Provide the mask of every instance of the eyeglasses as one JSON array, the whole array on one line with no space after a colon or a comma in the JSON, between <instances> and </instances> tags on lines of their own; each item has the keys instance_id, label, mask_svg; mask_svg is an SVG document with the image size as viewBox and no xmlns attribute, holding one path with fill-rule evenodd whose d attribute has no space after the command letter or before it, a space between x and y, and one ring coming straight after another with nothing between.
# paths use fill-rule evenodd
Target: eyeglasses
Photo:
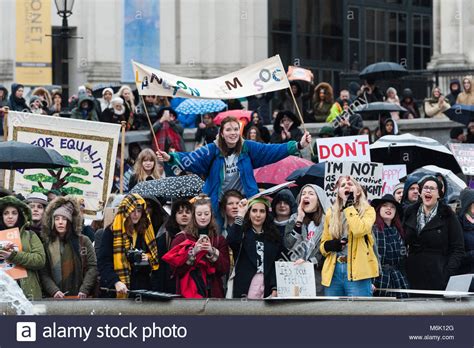
<instances>
[{"instance_id":1,"label":"eyeglasses","mask_svg":"<svg viewBox=\"0 0 474 348\"><path fill-rule=\"evenodd\" d=\"M426 192L436 191L439 190L435 187L426 186L421 189Z\"/></svg>"}]
</instances>

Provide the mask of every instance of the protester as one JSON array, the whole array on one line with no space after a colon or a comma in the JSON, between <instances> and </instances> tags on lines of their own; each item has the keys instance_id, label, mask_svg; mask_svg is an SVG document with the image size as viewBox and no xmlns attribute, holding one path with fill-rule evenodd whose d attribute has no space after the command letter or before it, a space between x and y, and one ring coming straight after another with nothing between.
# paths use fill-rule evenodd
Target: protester
<instances>
[{"instance_id":1,"label":"protester","mask_svg":"<svg viewBox=\"0 0 474 348\"><path fill-rule=\"evenodd\" d=\"M134 188L136 184L145 181L161 179L163 173L159 173L158 160L157 156L151 149L147 148L141 151L135 163L134 168L134 174L130 178L128 188L130 190Z\"/></svg>"},{"instance_id":2,"label":"protester","mask_svg":"<svg viewBox=\"0 0 474 348\"><path fill-rule=\"evenodd\" d=\"M396 201L401 204L404 190L404 183L399 183L394 187L393 191L393 195Z\"/></svg>"},{"instance_id":3,"label":"protester","mask_svg":"<svg viewBox=\"0 0 474 348\"><path fill-rule=\"evenodd\" d=\"M258 94L251 96L247 96L248 104L248 109L258 113L259 118L262 125L270 124L271 122L270 107L270 103L274 95L273 91L269 93L262 94ZM268 134L268 140L265 140L266 136L267 135L263 135L264 142L268 143L269 141L270 134ZM252 115L252 120L254 117Z\"/></svg>"},{"instance_id":4,"label":"protester","mask_svg":"<svg viewBox=\"0 0 474 348\"><path fill-rule=\"evenodd\" d=\"M385 102L391 103L400 106L400 102L399 98L397 94L397 90L393 87L389 87L386 92L386 95ZM391 113L390 111L391 118L397 122L400 118L400 113L396 111L392 111Z\"/></svg>"},{"instance_id":5,"label":"protester","mask_svg":"<svg viewBox=\"0 0 474 348\"><path fill-rule=\"evenodd\" d=\"M102 97L100 101L100 104L101 112L103 112L107 109L111 108L112 107L111 103L113 96L114 93L112 88L104 88L104 90L102 92Z\"/></svg>"},{"instance_id":6,"label":"protester","mask_svg":"<svg viewBox=\"0 0 474 348\"><path fill-rule=\"evenodd\" d=\"M176 282L176 292L186 298L224 298L223 277L229 270L229 248L226 239L219 235L219 230L212 210L211 201L206 195L199 195L194 201L191 222L186 226L185 230L177 234L172 242L170 251L162 257L171 266Z\"/></svg>"},{"instance_id":7,"label":"protester","mask_svg":"<svg viewBox=\"0 0 474 348\"><path fill-rule=\"evenodd\" d=\"M197 148L204 145L214 142L219 132L218 128L215 124L213 120L213 116L210 114L204 114L202 118L202 122L199 123L197 131L195 135L195 143L196 143L195 147ZM222 128L222 123L221 126Z\"/></svg>"},{"instance_id":8,"label":"protester","mask_svg":"<svg viewBox=\"0 0 474 348\"><path fill-rule=\"evenodd\" d=\"M15 228L20 229L20 237L22 249L21 251L12 242L5 243L0 250L0 259L2 262L6 261L26 269L27 276L18 280L18 283L26 298L30 300L41 300L42 293L38 271L44 267L45 263L45 252L40 239L34 232L28 229L31 221L31 214L28 206L15 197L8 196L0 199L0 212L2 215L0 230Z\"/></svg>"},{"instance_id":9,"label":"protester","mask_svg":"<svg viewBox=\"0 0 474 348\"><path fill-rule=\"evenodd\" d=\"M245 199L239 202L238 214L233 225L229 230L227 239L235 257L235 277L233 281L232 297L237 298L260 299L277 296L277 289L275 263L278 259L281 251L281 242L280 235L277 229L273 224L270 214L270 203L266 198L260 197L248 201Z\"/></svg>"},{"instance_id":10,"label":"protester","mask_svg":"<svg viewBox=\"0 0 474 348\"><path fill-rule=\"evenodd\" d=\"M41 98L38 96L32 96L30 99L29 103L30 111L31 113L39 115L46 115L47 113L44 109Z\"/></svg>"},{"instance_id":11,"label":"protester","mask_svg":"<svg viewBox=\"0 0 474 348\"><path fill-rule=\"evenodd\" d=\"M224 194L220 203L220 212L224 222L221 230L221 234L225 239L228 233L228 229L233 225L238 212L238 205L240 201L244 198L240 192L236 190L227 190Z\"/></svg>"},{"instance_id":12,"label":"protester","mask_svg":"<svg viewBox=\"0 0 474 348\"><path fill-rule=\"evenodd\" d=\"M453 127L450 131L450 139L446 142L445 146L449 148L449 144L460 144L466 142L466 136L464 133L464 128L462 127Z\"/></svg>"},{"instance_id":13,"label":"protester","mask_svg":"<svg viewBox=\"0 0 474 348\"><path fill-rule=\"evenodd\" d=\"M48 111L48 114L54 116L59 116L62 112L66 111L64 107L63 109L62 102L62 96L60 92L61 91L54 91L52 95L52 98L53 102L51 106Z\"/></svg>"},{"instance_id":14,"label":"protester","mask_svg":"<svg viewBox=\"0 0 474 348\"><path fill-rule=\"evenodd\" d=\"M414 101L413 97L413 93L411 89L406 87L403 91L402 98L400 105L406 109L408 110L402 114L401 117L403 119L410 119L419 118L421 117L417 103Z\"/></svg>"},{"instance_id":15,"label":"protester","mask_svg":"<svg viewBox=\"0 0 474 348\"><path fill-rule=\"evenodd\" d=\"M177 166L187 171L206 176L206 181L202 191L211 197L212 205L217 208L224 192L232 189L236 189L248 198L258 193L258 189L253 172L254 169L276 162L288 156L297 154L299 149L307 147L311 142L311 137L310 133L305 133L300 142L292 141L282 144L264 144L243 140L240 136L240 124L235 117L227 117L222 121L217 142L210 144L191 153L176 153L168 154L160 150L158 157L173 166Z\"/></svg>"},{"instance_id":16,"label":"protester","mask_svg":"<svg viewBox=\"0 0 474 348\"><path fill-rule=\"evenodd\" d=\"M71 118L74 119L86 120L95 121L100 121L94 107L93 99L84 93L79 94L78 106L74 108L71 112Z\"/></svg>"},{"instance_id":17,"label":"protester","mask_svg":"<svg viewBox=\"0 0 474 348\"><path fill-rule=\"evenodd\" d=\"M406 180L404 184L403 194L401 203L404 212L410 206L418 202L420 194L420 191L418 181L416 177L415 176L411 176L409 175Z\"/></svg>"},{"instance_id":18,"label":"protester","mask_svg":"<svg viewBox=\"0 0 474 348\"><path fill-rule=\"evenodd\" d=\"M380 199L375 199L370 203L376 211L376 219L373 228L373 234L375 238L376 246L378 253L379 262L381 266L380 270L380 276L373 281L375 288L405 289L409 289L405 271L405 267L407 252L404 240L404 232L402 227L401 218L402 211L400 203L390 194L386 194ZM404 294L398 296L394 293L382 291L378 291L373 295L377 296L400 297L409 297Z\"/></svg>"},{"instance_id":19,"label":"protester","mask_svg":"<svg viewBox=\"0 0 474 348\"><path fill-rule=\"evenodd\" d=\"M450 81L449 89L450 87L450 93L446 96L447 102L451 105L457 104L456 103L456 101L458 96L461 92L461 84L459 80L458 79L454 79Z\"/></svg>"},{"instance_id":20,"label":"protester","mask_svg":"<svg viewBox=\"0 0 474 348\"><path fill-rule=\"evenodd\" d=\"M333 95L333 89L330 84L325 82L321 82L314 88L313 99L313 116L307 122L325 122L330 113L331 108L334 102Z\"/></svg>"},{"instance_id":21,"label":"protester","mask_svg":"<svg viewBox=\"0 0 474 348\"><path fill-rule=\"evenodd\" d=\"M186 200L179 199L179 200L174 201L171 207L171 213L162 229L159 233L157 240L158 255L160 267L156 273L157 277L157 281L156 283L157 287L155 290L168 293L176 293L176 281L172 276L172 271L169 264L163 260L163 256L171 249L171 245L176 235L180 232L184 230L191 220L192 212L192 204Z\"/></svg>"},{"instance_id":22,"label":"protester","mask_svg":"<svg viewBox=\"0 0 474 348\"><path fill-rule=\"evenodd\" d=\"M386 120L385 121L382 128L381 127L382 136L389 135L399 135L398 128L398 127L394 120L390 118Z\"/></svg>"},{"instance_id":23,"label":"protester","mask_svg":"<svg viewBox=\"0 0 474 348\"><path fill-rule=\"evenodd\" d=\"M351 136L358 135L360 131L363 127L363 120L360 114L356 113L349 113L347 117L340 117L340 121L336 125L334 131L335 136ZM344 106L344 111L348 112L348 106L346 103Z\"/></svg>"},{"instance_id":24,"label":"protester","mask_svg":"<svg viewBox=\"0 0 474 348\"><path fill-rule=\"evenodd\" d=\"M463 232L465 249L465 257L463 260L460 271L461 274L465 274L474 273L474 190L466 188L462 191L460 195L460 199L461 205L460 210L458 216Z\"/></svg>"},{"instance_id":25,"label":"protester","mask_svg":"<svg viewBox=\"0 0 474 348\"><path fill-rule=\"evenodd\" d=\"M46 88L42 87L35 87L31 93L31 97L35 96L39 97L41 101L41 106L44 111L44 114L48 114L49 109L53 104L53 102L51 94Z\"/></svg>"},{"instance_id":26,"label":"protester","mask_svg":"<svg viewBox=\"0 0 474 348\"><path fill-rule=\"evenodd\" d=\"M472 86L473 82L472 81L472 76L465 76L463 79L463 87L464 91L459 94L456 100L456 104L470 105L474 105L474 94Z\"/></svg>"},{"instance_id":27,"label":"protester","mask_svg":"<svg viewBox=\"0 0 474 348\"><path fill-rule=\"evenodd\" d=\"M170 148L174 148L176 151L180 152L185 150L185 144L183 139L184 133L184 129L179 122L177 113L171 107L164 107L157 112L156 119L157 120L153 125L153 130L156 140L160 149L164 151L169 151ZM153 150L157 150L156 147L155 142L153 142Z\"/></svg>"},{"instance_id":28,"label":"protester","mask_svg":"<svg viewBox=\"0 0 474 348\"><path fill-rule=\"evenodd\" d=\"M124 84L119 90L117 94L119 97L123 99L125 108L124 119L127 124L127 130L135 130L139 128L138 120L137 122L136 118L137 112L135 104L134 97L132 91L130 87Z\"/></svg>"},{"instance_id":29,"label":"protester","mask_svg":"<svg viewBox=\"0 0 474 348\"><path fill-rule=\"evenodd\" d=\"M252 139L248 139L248 135L250 128L255 127L257 127L259 132L260 136L264 143L269 143L270 141L270 133L267 127L264 126L264 123L258 112L254 111L251 115L251 119L249 123L244 127L244 133L247 137L248 140L254 140Z\"/></svg>"},{"instance_id":30,"label":"protester","mask_svg":"<svg viewBox=\"0 0 474 348\"><path fill-rule=\"evenodd\" d=\"M375 85L375 80L369 79L367 79L364 84L365 85L362 85L360 90L358 94L358 101L364 104L376 102L382 102L384 98L383 99L383 94L379 87Z\"/></svg>"},{"instance_id":31,"label":"protester","mask_svg":"<svg viewBox=\"0 0 474 348\"><path fill-rule=\"evenodd\" d=\"M102 236L101 247L98 254L98 264L100 275L101 286L110 289L115 289L117 297L125 297L130 290L149 290L156 289L159 264L157 245L151 221L146 211L146 202L142 197L136 194L129 194L121 201L111 226L106 227Z\"/></svg>"},{"instance_id":32,"label":"protester","mask_svg":"<svg viewBox=\"0 0 474 348\"><path fill-rule=\"evenodd\" d=\"M279 109L289 111L294 114L298 113L297 107L302 114L303 110L303 93L301 85L298 81L291 81L290 86L291 90L296 101L296 106L290 91L287 89L283 90L283 102Z\"/></svg>"},{"instance_id":33,"label":"protester","mask_svg":"<svg viewBox=\"0 0 474 348\"><path fill-rule=\"evenodd\" d=\"M260 132L257 126L251 126L244 135L244 139L258 142L263 143L264 143L263 139L261 137Z\"/></svg>"},{"instance_id":34,"label":"protester","mask_svg":"<svg viewBox=\"0 0 474 348\"><path fill-rule=\"evenodd\" d=\"M447 101L445 97L443 96L439 87L435 87L432 91L431 97L424 100L424 105L425 117L436 118L438 119L443 118L448 118L443 113L451 107L451 106Z\"/></svg>"},{"instance_id":35,"label":"protester","mask_svg":"<svg viewBox=\"0 0 474 348\"><path fill-rule=\"evenodd\" d=\"M369 144L373 144L372 133L369 127L364 127L360 129L359 134L360 135L367 135L369 139Z\"/></svg>"},{"instance_id":36,"label":"protester","mask_svg":"<svg viewBox=\"0 0 474 348\"><path fill-rule=\"evenodd\" d=\"M80 207L76 199L70 196L56 198L49 204L44 214L43 225L43 232L44 246L46 253L46 265L40 272L41 280L46 296L60 299L66 296L74 296L78 298L85 298L93 295L97 279L97 262L95 252L91 241L81 234L82 226L82 218L80 212Z\"/></svg>"},{"instance_id":37,"label":"protester","mask_svg":"<svg viewBox=\"0 0 474 348\"><path fill-rule=\"evenodd\" d=\"M48 204L47 196L41 193L34 192L30 194L27 198L25 202L29 207L31 209L32 221L30 228L30 230L34 232L41 239L42 235L41 233L43 225L43 216L46 208Z\"/></svg>"},{"instance_id":38,"label":"protester","mask_svg":"<svg viewBox=\"0 0 474 348\"><path fill-rule=\"evenodd\" d=\"M282 111L278 113L278 114L274 122L274 131L271 136L270 143L275 144L279 144L288 142L292 140L299 142L303 136L303 132L298 128L301 124L301 122L293 112L287 111Z\"/></svg>"},{"instance_id":39,"label":"protester","mask_svg":"<svg viewBox=\"0 0 474 348\"><path fill-rule=\"evenodd\" d=\"M273 214L274 220L273 222L278 229L280 234L281 240L283 241L285 237L285 229L290 220L291 216L296 213L297 209L296 201L292 193L289 189L283 189L276 194L273 199L271 203L271 210Z\"/></svg>"},{"instance_id":40,"label":"protester","mask_svg":"<svg viewBox=\"0 0 474 348\"><path fill-rule=\"evenodd\" d=\"M374 251L374 240L372 234L372 227L375 221L375 210L369 205L364 191L359 183L351 177L341 176L336 183L337 196L333 205L326 213L323 233L320 246L320 250L325 259L322 271L322 284L325 288L325 296L372 296L371 279L379 276L378 261Z\"/></svg>"},{"instance_id":41,"label":"protester","mask_svg":"<svg viewBox=\"0 0 474 348\"><path fill-rule=\"evenodd\" d=\"M458 273L464 254L464 244L462 228L452 209L441 201L441 184L436 177L429 176L424 178L419 184L421 201L406 209L403 227L406 235L406 242L408 247L407 274L410 285L413 289L434 290L444 290L450 277Z\"/></svg>"},{"instance_id":42,"label":"protester","mask_svg":"<svg viewBox=\"0 0 474 348\"><path fill-rule=\"evenodd\" d=\"M136 109L138 114L140 118L140 129L149 129L149 123L147 119L147 112L152 124L156 123L159 119L158 113L161 108L157 106L156 101L156 96L152 95L147 95L143 96L144 102L140 101Z\"/></svg>"},{"instance_id":43,"label":"protester","mask_svg":"<svg viewBox=\"0 0 474 348\"><path fill-rule=\"evenodd\" d=\"M24 90L24 86L22 84L14 83L13 83L11 87L12 93L10 94L9 101L9 105L8 105L11 111L27 112L31 112L27 104L25 99L23 97Z\"/></svg>"},{"instance_id":44,"label":"protester","mask_svg":"<svg viewBox=\"0 0 474 348\"><path fill-rule=\"evenodd\" d=\"M8 90L5 86L0 84L0 108L2 108L6 106L8 106Z\"/></svg>"},{"instance_id":45,"label":"protester","mask_svg":"<svg viewBox=\"0 0 474 348\"><path fill-rule=\"evenodd\" d=\"M104 109L100 116L100 121L103 122L120 124L122 121L126 121L125 113L126 111L123 99L119 97L115 97L111 100L109 108Z\"/></svg>"},{"instance_id":46,"label":"protester","mask_svg":"<svg viewBox=\"0 0 474 348\"><path fill-rule=\"evenodd\" d=\"M326 211L330 206L330 202L326 195L325 191L317 185L308 184L303 186L297 198L298 205L296 213L292 215L287 225L285 232L284 245L288 250L287 254L290 261L294 261L297 265L306 262L310 262L314 264L316 287L316 295L323 294L323 289L321 285L321 272L324 260L320 250L320 244L322 236Z\"/></svg>"}]
</instances>

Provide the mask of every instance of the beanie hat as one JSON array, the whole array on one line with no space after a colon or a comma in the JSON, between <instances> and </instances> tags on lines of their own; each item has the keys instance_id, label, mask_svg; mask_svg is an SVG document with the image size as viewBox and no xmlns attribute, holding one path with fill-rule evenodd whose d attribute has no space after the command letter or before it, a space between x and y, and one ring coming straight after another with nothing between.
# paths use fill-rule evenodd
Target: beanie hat
<instances>
[{"instance_id":1,"label":"beanie hat","mask_svg":"<svg viewBox=\"0 0 474 348\"><path fill-rule=\"evenodd\" d=\"M111 104L114 105L118 105L116 104L123 105L124 103L124 102L122 98L120 97L115 97L111 100Z\"/></svg>"},{"instance_id":2,"label":"beanie hat","mask_svg":"<svg viewBox=\"0 0 474 348\"><path fill-rule=\"evenodd\" d=\"M37 192L33 192L27 197L26 202L27 203L37 203L42 204L45 208L48 204L48 200L47 196L41 193Z\"/></svg>"},{"instance_id":3,"label":"beanie hat","mask_svg":"<svg viewBox=\"0 0 474 348\"><path fill-rule=\"evenodd\" d=\"M263 197L258 197L251 200L250 200L248 204L249 208L253 206L254 204L261 203L265 205L266 207L271 208L271 205L269 200Z\"/></svg>"},{"instance_id":4,"label":"beanie hat","mask_svg":"<svg viewBox=\"0 0 474 348\"><path fill-rule=\"evenodd\" d=\"M396 191L400 189L404 190L403 189L404 187L404 183L401 182L396 185L394 187L392 194L395 194Z\"/></svg>"},{"instance_id":5,"label":"beanie hat","mask_svg":"<svg viewBox=\"0 0 474 348\"><path fill-rule=\"evenodd\" d=\"M73 205L69 202L66 203L55 210L53 214L53 218L57 216L61 216L65 217L68 221L72 222L72 217L74 210L74 209Z\"/></svg>"},{"instance_id":6,"label":"beanie hat","mask_svg":"<svg viewBox=\"0 0 474 348\"><path fill-rule=\"evenodd\" d=\"M109 92L113 95L114 94L112 88L108 88L110 87L106 88L102 91L102 96L104 96L106 92Z\"/></svg>"}]
</instances>

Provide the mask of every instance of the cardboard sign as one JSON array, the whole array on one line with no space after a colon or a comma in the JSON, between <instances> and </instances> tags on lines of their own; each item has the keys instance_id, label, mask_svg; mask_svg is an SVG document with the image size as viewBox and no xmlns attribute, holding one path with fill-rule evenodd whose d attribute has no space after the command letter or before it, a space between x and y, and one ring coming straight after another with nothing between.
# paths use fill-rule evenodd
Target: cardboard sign
<instances>
[{"instance_id":1,"label":"cardboard sign","mask_svg":"<svg viewBox=\"0 0 474 348\"><path fill-rule=\"evenodd\" d=\"M331 138L322 138L316 139L319 159L319 162L334 161L350 161L369 162L371 161L369 145L369 140L367 135L361 135L357 136L350 136Z\"/></svg>"},{"instance_id":2,"label":"cardboard sign","mask_svg":"<svg viewBox=\"0 0 474 348\"><path fill-rule=\"evenodd\" d=\"M340 176L351 176L363 186L366 190L368 199L372 200L376 198L380 198L382 194L383 181L382 180L383 164L379 163L365 162L327 162L325 168L324 189L329 198L333 203L338 193L335 191L336 183Z\"/></svg>"},{"instance_id":3,"label":"cardboard sign","mask_svg":"<svg viewBox=\"0 0 474 348\"><path fill-rule=\"evenodd\" d=\"M316 288L314 270L314 265L309 262L304 263L300 265L296 265L292 262L275 262L277 282L277 290L279 298L286 297L286 298L299 297L316 297Z\"/></svg>"},{"instance_id":4,"label":"cardboard sign","mask_svg":"<svg viewBox=\"0 0 474 348\"><path fill-rule=\"evenodd\" d=\"M456 160L460 166L464 175L474 176L474 144L449 144L450 149L452 152Z\"/></svg>"},{"instance_id":5,"label":"cardboard sign","mask_svg":"<svg viewBox=\"0 0 474 348\"><path fill-rule=\"evenodd\" d=\"M13 243L15 245L14 249L17 251L22 251L22 245L20 237L20 232L18 228L9 229L0 231L0 249L3 249L5 245L9 242ZM22 267L9 262L6 260L0 259L0 269L4 270L4 271L14 279L19 279L27 277L27 271Z\"/></svg>"},{"instance_id":6,"label":"cardboard sign","mask_svg":"<svg viewBox=\"0 0 474 348\"><path fill-rule=\"evenodd\" d=\"M395 186L400 183L399 179L405 177L407 174L406 165L384 165L383 168L382 180L383 182L382 195L387 194L392 194Z\"/></svg>"}]
</instances>

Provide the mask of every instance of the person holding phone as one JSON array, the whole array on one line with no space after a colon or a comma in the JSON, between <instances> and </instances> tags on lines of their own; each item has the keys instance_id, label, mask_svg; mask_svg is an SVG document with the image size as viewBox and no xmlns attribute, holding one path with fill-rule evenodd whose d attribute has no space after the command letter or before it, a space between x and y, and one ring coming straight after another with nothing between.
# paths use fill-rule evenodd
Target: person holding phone
<instances>
[{"instance_id":1,"label":"person holding phone","mask_svg":"<svg viewBox=\"0 0 474 348\"><path fill-rule=\"evenodd\" d=\"M379 277L379 265L374 249L374 241L372 230L376 217L375 210L368 202L364 191L359 183L353 178L349 176L341 176L336 183L337 198L326 214L323 233L320 245L320 250L325 259L322 272L322 284L325 288L325 296L372 296L372 278Z\"/></svg>"}]
</instances>

